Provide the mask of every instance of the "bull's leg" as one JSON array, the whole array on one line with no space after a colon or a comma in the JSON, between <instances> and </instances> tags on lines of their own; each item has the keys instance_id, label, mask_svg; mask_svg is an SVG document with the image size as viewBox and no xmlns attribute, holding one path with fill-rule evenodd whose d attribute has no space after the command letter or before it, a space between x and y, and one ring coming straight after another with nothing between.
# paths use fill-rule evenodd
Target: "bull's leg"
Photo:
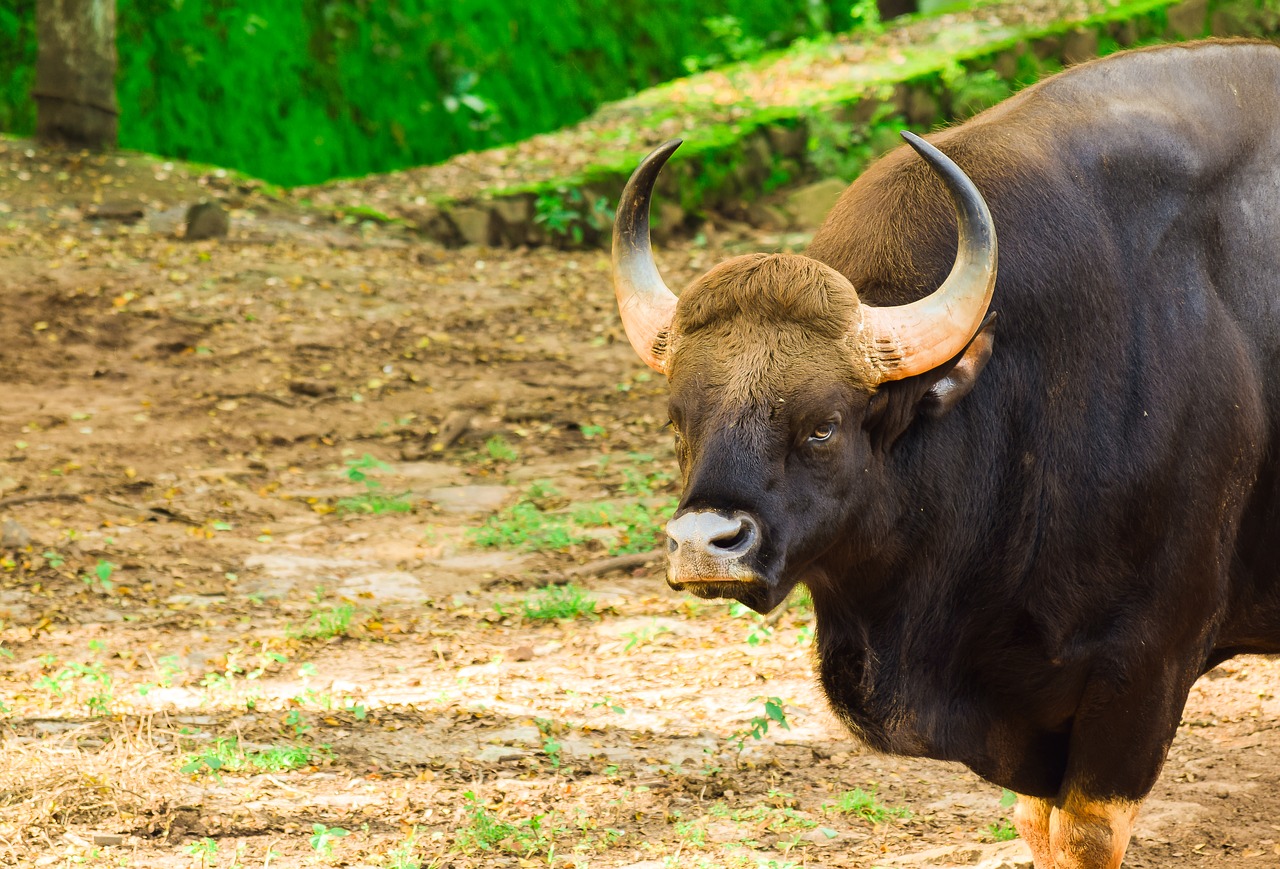
<instances>
[{"instance_id":1,"label":"bull's leg","mask_svg":"<svg viewBox=\"0 0 1280 869\"><path fill-rule=\"evenodd\" d=\"M1131 801L1102 802L1068 798L1063 808L1054 807L1049 818L1049 846L1052 862L1048 865L1053 869L1118 869L1129 843L1139 804Z\"/></svg>"},{"instance_id":2,"label":"bull's leg","mask_svg":"<svg viewBox=\"0 0 1280 869\"><path fill-rule=\"evenodd\" d=\"M1019 795L1013 819L1020 835L1030 848L1036 869L1115 869L1120 866L1129 841L1139 804L1127 801L1111 802L1070 799L1060 808L1051 801Z\"/></svg>"},{"instance_id":3,"label":"bull's leg","mask_svg":"<svg viewBox=\"0 0 1280 869\"><path fill-rule=\"evenodd\" d=\"M1047 800L1018 794L1013 820L1020 836L1029 846L1037 869L1053 869L1053 862L1050 844L1050 816L1053 808L1052 803Z\"/></svg>"}]
</instances>

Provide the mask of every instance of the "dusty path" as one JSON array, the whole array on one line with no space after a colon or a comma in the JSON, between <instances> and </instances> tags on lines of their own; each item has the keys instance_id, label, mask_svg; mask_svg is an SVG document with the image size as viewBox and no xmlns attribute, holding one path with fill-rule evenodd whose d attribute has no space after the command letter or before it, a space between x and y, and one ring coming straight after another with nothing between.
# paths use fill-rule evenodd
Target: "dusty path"
<instances>
[{"instance_id":1,"label":"dusty path","mask_svg":"<svg viewBox=\"0 0 1280 869\"><path fill-rule=\"evenodd\" d=\"M811 683L809 611L798 601L777 624L667 592L654 565L578 575L554 600L536 589L619 552L647 552L674 495L662 389L631 356L614 317L603 252L437 250L386 227L326 224L257 192L144 162L74 167L60 155L25 154L5 145L0 248L0 522L6 522L0 585L0 715L0 863L24 866L452 866L713 867L1026 866L1021 842L1000 842L1008 823L999 790L952 766L875 757L859 749L833 725ZM1280 866L1280 708L1274 662L1241 658L1197 684L1164 777L1140 825L1128 866ZM181 202L209 189L241 206L231 240L188 244L172 237ZM669 280L677 285L731 251L784 243L709 229L705 238L661 253ZM141 196L147 217L133 225L81 219L89 200Z\"/></svg>"}]
</instances>

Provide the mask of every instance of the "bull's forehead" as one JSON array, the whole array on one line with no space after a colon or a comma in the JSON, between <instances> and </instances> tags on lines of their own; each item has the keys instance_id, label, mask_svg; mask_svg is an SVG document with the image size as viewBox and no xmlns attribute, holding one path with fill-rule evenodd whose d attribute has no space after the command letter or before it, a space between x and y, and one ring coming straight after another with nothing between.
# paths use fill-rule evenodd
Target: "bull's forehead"
<instances>
[{"instance_id":1,"label":"bull's forehead","mask_svg":"<svg viewBox=\"0 0 1280 869\"><path fill-rule=\"evenodd\" d=\"M738 317L676 338L670 373L673 403L689 406L687 412L720 416L725 424L751 419L759 421L789 414L790 409L838 388L857 389L865 382L857 370L847 337L816 334L802 324L766 322L754 317Z\"/></svg>"}]
</instances>

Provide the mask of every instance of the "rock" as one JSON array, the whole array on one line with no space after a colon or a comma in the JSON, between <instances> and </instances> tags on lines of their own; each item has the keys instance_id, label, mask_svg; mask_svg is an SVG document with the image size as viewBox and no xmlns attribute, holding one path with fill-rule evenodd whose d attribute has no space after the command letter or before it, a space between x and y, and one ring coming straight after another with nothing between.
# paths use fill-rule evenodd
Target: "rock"
<instances>
[{"instance_id":1,"label":"rock","mask_svg":"<svg viewBox=\"0 0 1280 869\"><path fill-rule=\"evenodd\" d=\"M768 127L766 132L775 155L779 157L800 157L804 155L807 149L808 134L807 125L802 121L793 127L789 127L778 125Z\"/></svg>"},{"instance_id":2,"label":"rock","mask_svg":"<svg viewBox=\"0 0 1280 869\"><path fill-rule=\"evenodd\" d=\"M533 203L530 197L522 195L499 198L494 203L493 210L499 220L500 226L499 230L503 241L508 245L517 246L528 243L530 233L530 226L533 216Z\"/></svg>"},{"instance_id":3,"label":"rock","mask_svg":"<svg viewBox=\"0 0 1280 869\"><path fill-rule=\"evenodd\" d=\"M311 397L320 397L336 393L336 385L325 381L305 379L290 381L288 385L289 390L295 394Z\"/></svg>"},{"instance_id":4,"label":"rock","mask_svg":"<svg viewBox=\"0 0 1280 869\"><path fill-rule=\"evenodd\" d=\"M11 477L0 478L0 495L4 495L9 493L18 489L20 485L17 480Z\"/></svg>"},{"instance_id":5,"label":"rock","mask_svg":"<svg viewBox=\"0 0 1280 869\"><path fill-rule=\"evenodd\" d=\"M1113 22L1110 28L1110 33L1112 37L1117 43L1123 47L1127 47L1137 42L1140 37L1136 25L1131 21L1122 21L1118 22Z\"/></svg>"},{"instance_id":6,"label":"rock","mask_svg":"<svg viewBox=\"0 0 1280 869\"><path fill-rule=\"evenodd\" d=\"M466 485L459 486L429 489L424 496L444 512L458 514L477 514L490 513L500 509L513 493L512 487L496 485Z\"/></svg>"},{"instance_id":7,"label":"rock","mask_svg":"<svg viewBox=\"0 0 1280 869\"><path fill-rule=\"evenodd\" d=\"M489 209L475 206L460 206L453 209L449 215L464 243L476 245L493 245L496 241L496 227L493 213Z\"/></svg>"},{"instance_id":8,"label":"rock","mask_svg":"<svg viewBox=\"0 0 1280 869\"><path fill-rule=\"evenodd\" d=\"M535 656L535 650L532 645L526 644L512 648L509 652L509 660L516 662L526 662L532 660Z\"/></svg>"},{"instance_id":9,"label":"rock","mask_svg":"<svg viewBox=\"0 0 1280 869\"><path fill-rule=\"evenodd\" d=\"M410 222L417 233L426 238L444 245L458 244L459 236L454 225L439 206L429 203L404 207L401 212L406 220Z\"/></svg>"},{"instance_id":10,"label":"rock","mask_svg":"<svg viewBox=\"0 0 1280 869\"><path fill-rule=\"evenodd\" d=\"M686 218L686 213L678 204L668 199L662 199L657 204L657 220L652 223L652 231L656 240L664 242L674 237L680 232Z\"/></svg>"},{"instance_id":11,"label":"rock","mask_svg":"<svg viewBox=\"0 0 1280 869\"><path fill-rule=\"evenodd\" d=\"M31 542L31 536L16 520L7 519L0 526L0 550L10 550L26 548Z\"/></svg>"},{"instance_id":12,"label":"rock","mask_svg":"<svg viewBox=\"0 0 1280 869\"><path fill-rule=\"evenodd\" d=\"M846 182L840 179L827 178L797 189L787 196L781 207L789 216L794 227L806 229L816 229L822 222L832 207L846 188Z\"/></svg>"},{"instance_id":13,"label":"rock","mask_svg":"<svg viewBox=\"0 0 1280 869\"><path fill-rule=\"evenodd\" d=\"M229 217L225 209L218 202L202 202L191 206L187 212L185 238L190 241L225 237L229 230Z\"/></svg>"},{"instance_id":14,"label":"rock","mask_svg":"<svg viewBox=\"0 0 1280 869\"><path fill-rule=\"evenodd\" d=\"M109 200L102 203L89 206L84 212L84 219L89 220L106 220L117 221L128 224L135 223L143 217L145 212L143 205L136 201L126 200Z\"/></svg>"},{"instance_id":15,"label":"rock","mask_svg":"<svg viewBox=\"0 0 1280 869\"><path fill-rule=\"evenodd\" d=\"M919 127L930 127L940 120L942 114L940 105L937 100L927 87L911 87L907 94L903 110L910 124Z\"/></svg>"},{"instance_id":16,"label":"rock","mask_svg":"<svg viewBox=\"0 0 1280 869\"><path fill-rule=\"evenodd\" d=\"M1184 0L1186 2L1167 8L1167 27L1166 32L1168 36L1187 39L1198 38L1205 35L1208 15L1208 7L1207 0Z\"/></svg>"},{"instance_id":17,"label":"rock","mask_svg":"<svg viewBox=\"0 0 1280 869\"><path fill-rule=\"evenodd\" d=\"M1078 29L1070 32L1065 39L1062 51L1063 59L1066 64L1077 64L1094 58L1098 52L1098 35L1093 29Z\"/></svg>"}]
</instances>

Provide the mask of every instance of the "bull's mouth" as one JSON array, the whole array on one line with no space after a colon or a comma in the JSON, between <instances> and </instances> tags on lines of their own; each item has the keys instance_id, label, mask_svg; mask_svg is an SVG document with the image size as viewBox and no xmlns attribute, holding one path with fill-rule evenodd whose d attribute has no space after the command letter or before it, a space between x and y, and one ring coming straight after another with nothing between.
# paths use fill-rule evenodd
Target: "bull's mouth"
<instances>
[{"instance_id":1,"label":"bull's mouth","mask_svg":"<svg viewBox=\"0 0 1280 869\"><path fill-rule=\"evenodd\" d=\"M736 600L759 614L767 614L786 598L786 591L760 577L678 577L669 572L667 583L674 590L685 591L704 599L715 599L726 598Z\"/></svg>"}]
</instances>

